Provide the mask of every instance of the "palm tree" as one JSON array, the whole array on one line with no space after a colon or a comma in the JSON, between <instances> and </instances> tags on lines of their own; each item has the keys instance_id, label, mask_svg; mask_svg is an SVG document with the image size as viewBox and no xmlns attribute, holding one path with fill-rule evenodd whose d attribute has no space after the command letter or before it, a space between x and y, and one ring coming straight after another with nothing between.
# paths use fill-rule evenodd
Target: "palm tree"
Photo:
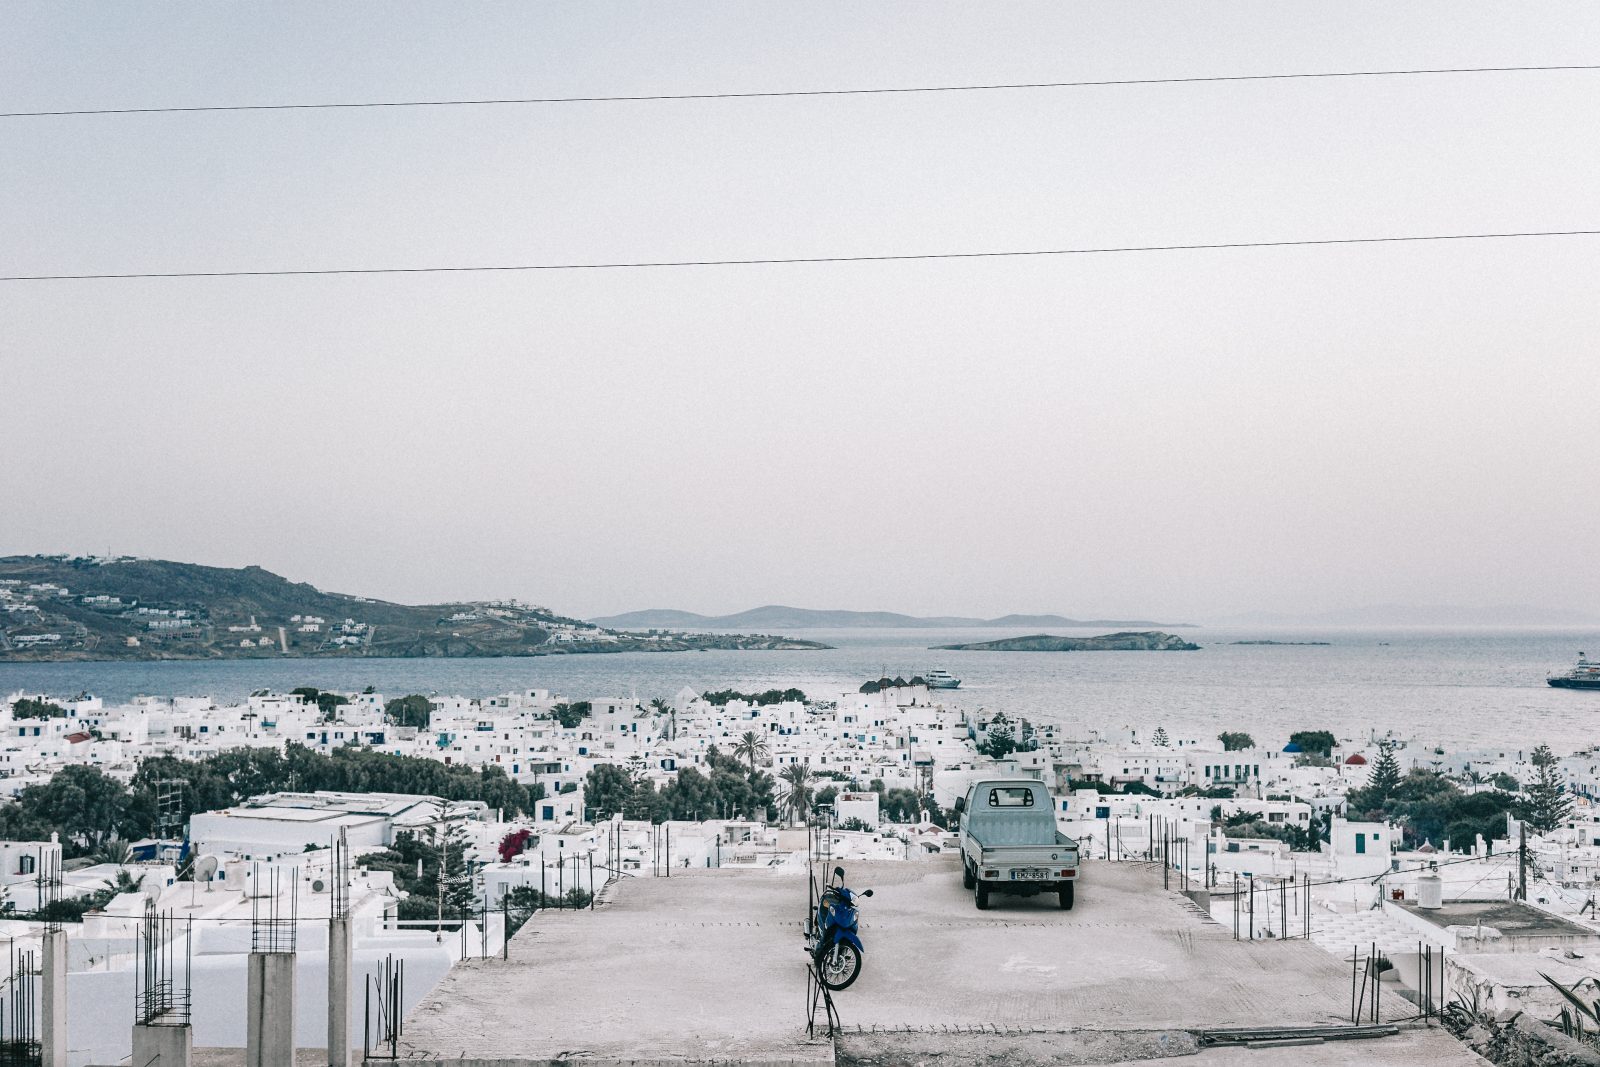
<instances>
[{"instance_id":1,"label":"palm tree","mask_svg":"<svg viewBox=\"0 0 1600 1067\"><path fill-rule=\"evenodd\" d=\"M668 741L676 740L676 708L665 698L656 697L650 701L650 706L655 715L665 715L668 719L668 724L665 736Z\"/></svg>"},{"instance_id":2,"label":"palm tree","mask_svg":"<svg viewBox=\"0 0 1600 1067\"><path fill-rule=\"evenodd\" d=\"M106 889L110 890L111 895L119 895L138 891L142 883L144 875L133 876L127 870L119 870L114 880L109 880L104 883Z\"/></svg>"},{"instance_id":3,"label":"palm tree","mask_svg":"<svg viewBox=\"0 0 1600 1067\"><path fill-rule=\"evenodd\" d=\"M813 776L808 760L787 765L780 770L778 777L780 785L782 807L790 817L803 818L811 806L813 792L811 786Z\"/></svg>"},{"instance_id":4,"label":"palm tree","mask_svg":"<svg viewBox=\"0 0 1600 1067\"><path fill-rule=\"evenodd\" d=\"M764 759L769 753L769 748L765 739L759 734L753 731L746 731L735 744L732 750L735 757L745 759L749 762L751 774L755 772L757 758Z\"/></svg>"},{"instance_id":5,"label":"palm tree","mask_svg":"<svg viewBox=\"0 0 1600 1067\"><path fill-rule=\"evenodd\" d=\"M131 844L120 838L114 836L106 839L96 851L93 856L95 862L101 864L111 864L124 865L130 863L133 858L133 850Z\"/></svg>"}]
</instances>

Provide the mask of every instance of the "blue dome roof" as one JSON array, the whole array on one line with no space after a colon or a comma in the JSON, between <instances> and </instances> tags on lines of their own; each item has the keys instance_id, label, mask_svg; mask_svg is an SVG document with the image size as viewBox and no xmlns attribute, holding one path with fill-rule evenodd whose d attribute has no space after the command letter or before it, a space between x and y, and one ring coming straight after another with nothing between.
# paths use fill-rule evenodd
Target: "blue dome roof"
<instances>
[{"instance_id":1,"label":"blue dome roof","mask_svg":"<svg viewBox=\"0 0 1600 1067\"><path fill-rule=\"evenodd\" d=\"M1286 753L1299 753L1304 750L1296 743L1292 741L1285 745L1282 751Z\"/></svg>"}]
</instances>

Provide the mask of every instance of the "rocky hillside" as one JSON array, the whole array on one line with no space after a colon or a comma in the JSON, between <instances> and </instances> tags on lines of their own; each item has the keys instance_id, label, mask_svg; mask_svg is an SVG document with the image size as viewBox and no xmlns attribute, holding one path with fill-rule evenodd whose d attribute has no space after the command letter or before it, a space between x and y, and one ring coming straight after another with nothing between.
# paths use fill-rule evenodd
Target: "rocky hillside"
<instances>
[{"instance_id":1,"label":"rocky hillside","mask_svg":"<svg viewBox=\"0 0 1600 1067\"><path fill-rule=\"evenodd\" d=\"M767 636L626 633L561 616L544 608L513 601L407 605L319 590L309 584L292 582L259 567L221 568L159 560L17 556L0 558L0 660L272 658L282 656L487 656L716 649L821 648L818 643Z\"/></svg>"},{"instance_id":2,"label":"rocky hillside","mask_svg":"<svg viewBox=\"0 0 1600 1067\"><path fill-rule=\"evenodd\" d=\"M1003 639L986 642L933 646L939 650L1048 652L1125 650L1142 651L1197 651L1201 646L1186 641L1175 635L1158 631L1124 632L1092 637L1066 637L1043 634Z\"/></svg>"},{"instance_id":3,"label":"rocky hillside","mask_svg":"<svg viewBox=\"0 0 1600 1067\"><path fill-rule=\"evenodd\" d=\"M672 609L651 609L592 619L598 625L630 629L651 628L690 630L716 629L720 630L830 628L866 628L1049 627L1111 627L1154 626L1183 627L1190 624L1097 619L1081 620L1055 615L1009 615L997 618L958 616L921 617L882 611L824 610L769 605L730 615L710 616Z\"/></svg>"}]
</instances>

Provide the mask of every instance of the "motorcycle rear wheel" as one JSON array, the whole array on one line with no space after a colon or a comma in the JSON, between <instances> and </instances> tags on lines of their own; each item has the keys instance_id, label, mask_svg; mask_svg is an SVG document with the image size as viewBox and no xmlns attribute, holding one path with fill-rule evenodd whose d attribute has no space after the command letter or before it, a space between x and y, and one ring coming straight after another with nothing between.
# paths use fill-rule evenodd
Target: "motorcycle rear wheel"
<instances>
[{"instance_id":1,"label":"motorcycle rear wheel","mask_svg":"<svg viewBox=\"0 0 1600 1067\"><path fill-rule=\"evenodd\" d=\"M854 946L845 942L836 942L820 953L816 959L816 968L819 981L830 990L838 991L849 987L859 975L862 963L861 953Z\"/></svg>"}]
</instances>

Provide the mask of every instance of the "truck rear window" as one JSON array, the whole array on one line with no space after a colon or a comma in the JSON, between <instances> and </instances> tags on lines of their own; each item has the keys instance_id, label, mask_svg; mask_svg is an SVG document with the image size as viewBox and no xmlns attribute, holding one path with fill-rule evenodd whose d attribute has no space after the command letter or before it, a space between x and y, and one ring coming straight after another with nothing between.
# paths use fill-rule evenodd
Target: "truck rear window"
<instances>
[{"instance_id":1,"label":"truck rear window","mask_svg":"<svg viewBox=\"0 0 1600 1067\"><path fill-rule=\"evenodd\" d=\"M1034 805L1034 791L1028 787L1002 787L990 789L989 804L992 807L1030 807Z\"/></svg>"}]
</instances>

